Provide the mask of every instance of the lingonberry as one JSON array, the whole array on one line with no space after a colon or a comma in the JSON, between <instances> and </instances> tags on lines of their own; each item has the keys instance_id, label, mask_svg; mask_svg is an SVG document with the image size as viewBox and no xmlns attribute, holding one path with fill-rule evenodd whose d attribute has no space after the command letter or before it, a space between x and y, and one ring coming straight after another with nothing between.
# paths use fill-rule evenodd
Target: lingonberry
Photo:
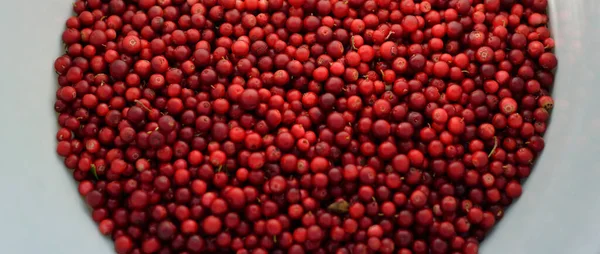
<instances>
[{"instance_id":1,"label":"lingonberry","mask_svg":"<svg viewBox=\"0 0 600 254\"><path fill-rule=\"evenodd\" d=\"M59 78L54 109L59 113L56 150L79 183L78 191L94 210L93 217L101 233L113 237L116 253L195 253L208 252L267 253L477 253L480 239L495 225L508 205L522 194L522 181L530 174L533 162L546 145L543 138L554 104L550 91L558 64L548 26L547 1L449 1L377 0L373 1L253 0L198 0L76 1L72 8L77 15L68 19L62 37L68 51L52 64Z\"/></svg>"}]
</instances>

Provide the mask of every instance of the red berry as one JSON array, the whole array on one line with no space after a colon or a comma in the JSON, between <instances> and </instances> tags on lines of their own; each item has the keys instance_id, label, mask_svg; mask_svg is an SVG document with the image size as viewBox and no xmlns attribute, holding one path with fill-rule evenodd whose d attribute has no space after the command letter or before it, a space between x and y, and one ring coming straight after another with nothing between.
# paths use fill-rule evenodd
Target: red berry
<instances>
[{"instance_id":1,"label":"red berry","mask_svg":"<svg viewBox=\"0 0 600 254\"><path fill-rule=\"evenodd\" d=\"M61 36L67 51L52 63L58 77L54 108L59 114L56 151L71 171L101 233L114 239L116 253L405 253L477 253L480 241L491 230L511 202L522 195L522 181L530 175L534 161L546 145L543 137L555 102L550 95L558 62L548 27L547 1L454 0L450 1L378 0L371 1L245 0L147 0L77 1L72 5L76 15L67 19Z\"/></svg>"}]
</instances>

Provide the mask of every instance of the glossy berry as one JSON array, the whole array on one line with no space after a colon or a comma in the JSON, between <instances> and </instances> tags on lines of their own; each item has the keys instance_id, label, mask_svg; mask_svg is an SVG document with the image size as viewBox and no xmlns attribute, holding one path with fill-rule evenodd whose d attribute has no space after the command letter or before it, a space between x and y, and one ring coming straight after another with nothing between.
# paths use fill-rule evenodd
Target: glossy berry
<instances>
[{"instance_id":1,"label":"glossy berry","mask_svg":"<svg viewBox=\"0 0 600 254\"><path fill-rule=\"evenodd\" d=\"M351 0L347 1L309 0L136 0L76 0L61 37L67 51L51 64L59 77L54 106L58 124L56 151L78 184L78 191L90 207L100 233L113 239L116 253L340 253L478 253L480 243L501 219L508 206L523 194L523 181L530 175L537 157L546 145L543 137L556 101L550 96L558 61L552 50L556 46L550 34L546 0L511 1L427 0Z\"/></svg>"}]
</instances>

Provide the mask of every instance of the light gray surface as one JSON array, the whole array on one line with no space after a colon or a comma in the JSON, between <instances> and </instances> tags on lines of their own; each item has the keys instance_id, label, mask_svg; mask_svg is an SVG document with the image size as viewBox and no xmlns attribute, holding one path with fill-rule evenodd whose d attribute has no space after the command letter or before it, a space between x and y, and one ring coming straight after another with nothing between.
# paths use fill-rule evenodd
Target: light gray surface
<instances>
[{"instance_id":1,"label":"light gray surface","mask_svg":"<svg viewBox=\"0 0 600 254\"><path fill-rule=\"evenodd\" d=\"M53 100L56 87L52 64L62 49L59 41L64 22L70 13L71 0L42 0L12 1L4 0L0 11L0 30L2 37L0 44L0 71L2 75L0 93L0 239L2 253L21 254L43 253L48 254L100 254L113 253L112 244L99 234L77 192L77 187L55 154L55 115L53 111ZM553 26L559 58L559 72L554 93L556 107L553 113L553 121L548 130L546 150L525 187L524 195L509 211L491 237L486 240L482 249L482 254L563 254L600 254L600 134L600 103L598 99L600 90L600 54L597 49L600 45L600 4L595 0L554 0L551 5Z\"/></svg>"}]
</instances>

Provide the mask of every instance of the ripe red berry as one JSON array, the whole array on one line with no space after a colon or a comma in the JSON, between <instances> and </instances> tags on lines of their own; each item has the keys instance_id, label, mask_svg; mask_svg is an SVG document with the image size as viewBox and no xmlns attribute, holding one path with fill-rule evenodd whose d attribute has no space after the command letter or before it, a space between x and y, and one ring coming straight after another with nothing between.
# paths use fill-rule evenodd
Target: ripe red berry
<instances>
[{"instance_id":1,"label":"ripe red berry","mask_svg":"<svg viewBox=\"0 0 600 254\"><path fill-rule=\"evenodd\" d=\"M550 95L558 63L548 25L547 1L454 0L450 1L378 0L372 1L244 0L149 0L127 1L76 0L73 9L76 15L67 19L62 37L68 51L52 63L59 79L54 108L59 114L56 151L71 171L101 233L114 239L116 253L477 253L480 240L495 226L508 206L523 193L522 181L531 173L533 163L546 144L543 138L555 102Z\"/></svg>"}]
</instances>

